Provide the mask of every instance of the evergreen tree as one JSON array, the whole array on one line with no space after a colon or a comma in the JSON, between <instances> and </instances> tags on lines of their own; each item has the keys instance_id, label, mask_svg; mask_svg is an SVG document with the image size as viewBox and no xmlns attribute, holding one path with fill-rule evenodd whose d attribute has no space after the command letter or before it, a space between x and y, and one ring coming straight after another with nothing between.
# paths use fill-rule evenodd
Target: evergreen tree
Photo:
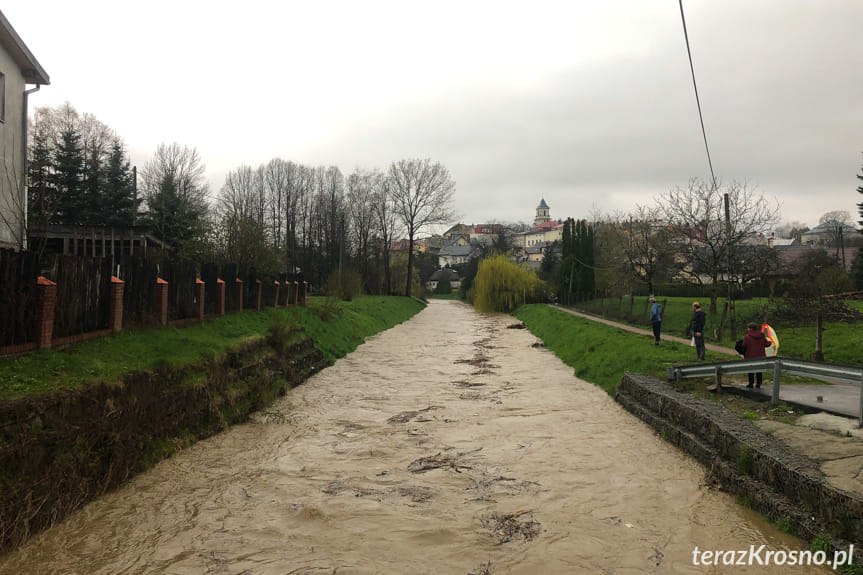
<instances>
[{"instance_id":1,"label":"evergreen tree","mask_svg":"<svg viewBox=\"0 0 863 575\"><path fill-rule=\"evenodd\" d=\"M53 161L48 136L44 131L35 131L29 152L28 173L28 226L43 229L55 219L59 199L53 176Z\"/></svg>"},{"instance_id":2,"label":"evergreen tree","mask_svg":"<svg viewBox=\"0 0 863 575\"><path fill-rule=\"evenodd\" d=\"M114 207L106 203L103 197L104 173L101 155L98 149L92 148L83 165L81 187L81 199L80 212L77 218L77 223L92 225L98 225L103 224L106 216L112 213Z\"/></svg>"},{"instance_id":3,"label":"evergreen tree","mask_svg":"<svg viewBox=\"0 0 863 575\"><path fill-rule=\"evenodd\" d=\"M77 224L85 208L82 185L84 161L79 132L73 124L69 123L61 129L54 160L54 166L53 183L58 195L57 210L52 223L69 224Z\"/></svg>"},{"instance_id":4,"label":"evergreen tree","mask_svg":"<svg viewBox=\"0 0 863 575\"><path fill-rule=\"evenodd\" d=\"M139 202L135 199L135 190L134 177L125 151L119 138L114 138L111 150L105 170L103 199L106 206L110 206L109 212L105 214L103 224L110 226L128 226L133 225Z\"/></svg>"}]
</instances>

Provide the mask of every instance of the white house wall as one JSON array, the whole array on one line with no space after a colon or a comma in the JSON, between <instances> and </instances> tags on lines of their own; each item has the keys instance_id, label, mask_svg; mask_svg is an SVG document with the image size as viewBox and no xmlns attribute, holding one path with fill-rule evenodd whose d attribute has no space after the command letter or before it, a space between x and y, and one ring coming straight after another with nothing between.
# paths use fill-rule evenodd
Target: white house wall
<instances>
[{"instance_id":1,"label":"white house wall","mask_svg":"<svg viewBox=\"0 0 863 575\"><path fill-rule=\"evenodd\" d=\"M0 125L0 153L3 159L3 164L0 168L0 247L18 247L21 243L26 225L20 214L26 211L26 196L24 189L25 146L23 142L23 112L25 83L20 69L4 48L0 45L0 70L5 76L5 119Z\"/></svg>"}]
</instances>

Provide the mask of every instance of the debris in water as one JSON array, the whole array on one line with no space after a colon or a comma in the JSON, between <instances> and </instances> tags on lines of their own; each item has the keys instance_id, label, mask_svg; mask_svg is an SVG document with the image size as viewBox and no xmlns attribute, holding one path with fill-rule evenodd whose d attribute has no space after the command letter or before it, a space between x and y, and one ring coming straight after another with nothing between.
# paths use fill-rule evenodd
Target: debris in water
<instances>
[{"instance_id":1,"label":"debris in water","mask_svg":"<svg viewBox=\"0 0 863 575\"><path fill-rule=\"evenodd\" d=\"M469 572L467 575L493 575L492 564L490 559L488 562L481 565L478 570Z\"/></svg>"},{"instance_id":2,"label":"debris in water","mask_svg":"<svg viewBox=\"0 0 863 575\"><path fill-rule=\"evenodd\" d=\"M483 526L491 531L492 535L498 537L498 544L503 544L518 538L529 541L536 537L541 531L541 524L531 519L525 520L519 520L519 517L529 514L532 515L532 510L518 510L507 514L493 513L480 519Z\"/></svg>"}]
</instances>

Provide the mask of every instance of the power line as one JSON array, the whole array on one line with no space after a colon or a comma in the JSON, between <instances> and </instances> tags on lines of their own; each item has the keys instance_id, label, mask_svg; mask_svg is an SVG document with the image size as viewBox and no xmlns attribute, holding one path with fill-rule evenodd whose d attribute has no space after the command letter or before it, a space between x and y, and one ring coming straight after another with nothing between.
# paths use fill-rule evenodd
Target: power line
<instances>
[{"instance_id":1,"label":"power line","mask_svg":"<svg viewBox=\"0 0 863 575\"><path fill-rule=\"evenodd\" d=\"M680 10L687 51L697 105L704 142L711 176L713 189L716 189L716 180L712 164L706 133L700 101L698 92L690 46L686 25L682 0L679 0Z\"/></svg>"}]
</instances>

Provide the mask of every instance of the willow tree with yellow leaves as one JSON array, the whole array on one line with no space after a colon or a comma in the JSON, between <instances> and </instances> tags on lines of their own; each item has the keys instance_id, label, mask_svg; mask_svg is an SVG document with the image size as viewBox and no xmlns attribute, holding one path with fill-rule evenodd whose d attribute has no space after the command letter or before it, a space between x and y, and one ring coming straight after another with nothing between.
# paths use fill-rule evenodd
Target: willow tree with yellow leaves
<instances>
[{"instance_id":1,"label":"willow tree with yellow leaves","mask_svg":"<svg viewBox=\"0 0 863 575\"><path fill-rule=\"evenodd\" d=\"M542 294L543 284L534 271L512 262L505 255L496 255L485 259L480 262L473 288L475 292L474 297L474 308L480 312L510 312L519 305L539 300Z\"/></svg>"}]
</instances>

